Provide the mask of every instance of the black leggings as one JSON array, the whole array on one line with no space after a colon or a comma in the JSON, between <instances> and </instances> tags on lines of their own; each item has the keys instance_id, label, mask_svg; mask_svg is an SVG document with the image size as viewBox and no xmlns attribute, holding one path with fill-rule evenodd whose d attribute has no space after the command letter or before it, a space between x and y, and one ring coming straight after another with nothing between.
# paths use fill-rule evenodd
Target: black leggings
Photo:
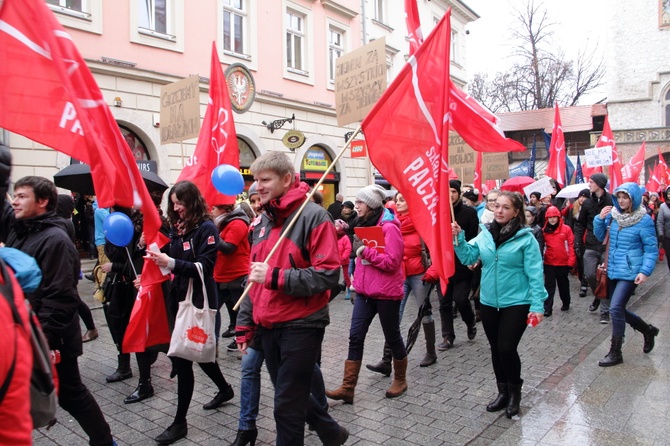
<instances>
[{"instance_id":1,"label":"black leggings","mask_svg":"<svg viewBox=\"0 0 670 446\"><path fill-rule=\"evenodd\" d=\"M520 376L521 364L517 349L522 336L526 328L526 323L530 305L519 305L498 309L481 303L481 319L491 350L492 363L497 382L516 384L523 383Z\"/></svg>"},{"instance_id":2,"label":"black leggings","mask_svg":"<svg viewBox=\"0 0 670 446\"><path fill-rule=\"evenodd\" d=\"M180 424L186 422L186 417L193 393L194 385L193 362L181 358L174 357L170 358L177 372L178 380L178 403L177 410L173 424ZM198 363L200 367L205 373L214 383L218 387L219 391L224 391L229 385L225 379L216 361L212 363Z\"/></svg>"}]
</instances>

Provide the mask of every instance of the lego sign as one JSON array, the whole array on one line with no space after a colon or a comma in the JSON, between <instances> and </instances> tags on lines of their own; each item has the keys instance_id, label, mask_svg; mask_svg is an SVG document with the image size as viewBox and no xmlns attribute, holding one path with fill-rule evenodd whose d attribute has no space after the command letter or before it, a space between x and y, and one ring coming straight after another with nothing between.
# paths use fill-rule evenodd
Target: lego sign
<instances>
[{"instance_id":1,"label":"lego sign","mask_svg":"<svg viewBox=\"0 0 670 446\"><path fill-rule=\"evenodd\" d=\"M350 146L351 152L351 158L365 157L367 156L367 152L366 145L364 140L355 140L357 141L352 141Z\"/></svg>"}]
</instances>

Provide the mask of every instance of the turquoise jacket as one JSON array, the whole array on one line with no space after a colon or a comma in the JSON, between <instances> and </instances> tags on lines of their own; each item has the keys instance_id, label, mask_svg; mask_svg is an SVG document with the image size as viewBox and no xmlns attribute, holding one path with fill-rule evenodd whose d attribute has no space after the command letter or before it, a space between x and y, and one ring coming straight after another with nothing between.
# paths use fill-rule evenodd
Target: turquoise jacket
<instances>
[{"instance_id":1,"label":"turquoise jacket","mask_svg":"<svg viewBox=\"0 0 670 446\"><path fill-rule=\"evenodd\" d=\"M473 239L466 243L463 231L458 234L458 245L453 246L457 255L463 265L472 265L479 259L482 263L482 274L480 288L480 302L485 305L497 308L504 308L517 305L530 305L530 312L544 313L544 302L548 295L544 286L543 262L538 243L530 228L522 228L509 240L496 249L495 243L491 234L485 225L480 225L482 231Z\"/></svg>"}]
</instances>

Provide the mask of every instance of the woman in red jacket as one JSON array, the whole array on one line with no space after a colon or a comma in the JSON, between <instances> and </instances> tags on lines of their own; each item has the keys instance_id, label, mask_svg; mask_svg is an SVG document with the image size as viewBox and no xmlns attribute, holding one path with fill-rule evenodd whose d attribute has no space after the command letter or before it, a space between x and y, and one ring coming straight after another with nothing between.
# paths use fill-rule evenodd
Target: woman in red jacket
<instances>
[{"instance_id":1,"label":"woman in red jacket","mask_svg":"<svg viewBox=\"0 0 670 446\"><path fill-rule=\"evenodd\" d=\"M574 251L574 238L572 230L562 221L560 211L554 206L550 206L545 213L546 222L543 229L545 245L544 258L544 265L545 287L549 296L544 303L544 317L552 316L553 306L553 300L557 284L562 305L561 311L568 311L571 300L569 278L569 272L576 262L576 257Z\"/></svg>"}]
</instances>

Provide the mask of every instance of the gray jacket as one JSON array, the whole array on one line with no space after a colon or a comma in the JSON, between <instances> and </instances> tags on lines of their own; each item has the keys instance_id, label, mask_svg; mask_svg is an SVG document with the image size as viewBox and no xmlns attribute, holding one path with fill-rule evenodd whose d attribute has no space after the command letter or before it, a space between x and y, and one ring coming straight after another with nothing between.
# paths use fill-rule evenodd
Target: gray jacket
<instances>
[{"instance_id":1,"label":"gray jacket","mask_svg":"<svg viewBox=\"0 0 670 446\"><path fill-rule=\"evenodd\" d=\"M670 208L667 203L663 203L660 207L656 219L656 225L657 233L659 240L662 240L664 236L670 237Z\"/></svg>"}]
</instances>

